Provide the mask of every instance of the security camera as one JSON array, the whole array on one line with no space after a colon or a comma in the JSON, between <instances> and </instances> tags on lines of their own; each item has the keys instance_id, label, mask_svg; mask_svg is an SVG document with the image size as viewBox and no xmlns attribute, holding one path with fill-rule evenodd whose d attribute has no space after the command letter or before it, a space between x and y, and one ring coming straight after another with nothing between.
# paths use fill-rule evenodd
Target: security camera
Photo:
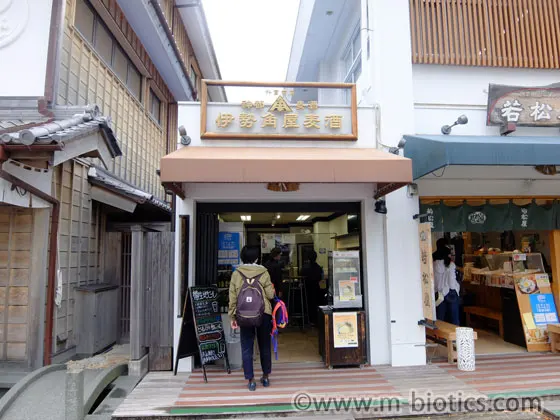
<instances>
[{"instance_id":1,"label":"security camera","mask_svg":"<svg viewBox=\"0 0 560 420\"><path fill-rule=\"evenodd\" d=\"M178 130L180 135L182 145L187 146L191 143L191 139L187 134L186 128L184 126L180 126Z\"/></svg>"}]
</instances>

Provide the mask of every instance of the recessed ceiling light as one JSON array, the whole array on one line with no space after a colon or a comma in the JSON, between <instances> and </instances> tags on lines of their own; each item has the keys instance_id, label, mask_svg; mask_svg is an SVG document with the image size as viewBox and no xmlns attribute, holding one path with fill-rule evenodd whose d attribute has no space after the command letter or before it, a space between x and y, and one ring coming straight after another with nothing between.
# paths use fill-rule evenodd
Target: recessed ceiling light
<instances>
[{"instance_id":1,"label":"recessed ceiling light","mask_svg":"<svg viewBox=\"0 0 560 420\"><path fill-rule=\"evenodd\" d=\"M279 215L278 213L276 216L276 219L280 219L281 217L280 213Z\"/></svg>"},{"instance_id":2,"label":"recessed ceiling light","mask_svg":"<svg viewBox=\"0 0 560 420\"><path fill-rule=\"evenodd\" d=\"M251 221L251 215L241 215L240 217L242 221Z\"/></svg>"},{"instance_id":3,"label":"recessed ceiling light","mask_svg":"<svg viewBox=\"0 0 560 420\"><path fill-rule=\"evenodd\" d=\"M310 218L310 215L301 215L295 220L298 221L305 221Z\"/></svg>"}]
</instances>

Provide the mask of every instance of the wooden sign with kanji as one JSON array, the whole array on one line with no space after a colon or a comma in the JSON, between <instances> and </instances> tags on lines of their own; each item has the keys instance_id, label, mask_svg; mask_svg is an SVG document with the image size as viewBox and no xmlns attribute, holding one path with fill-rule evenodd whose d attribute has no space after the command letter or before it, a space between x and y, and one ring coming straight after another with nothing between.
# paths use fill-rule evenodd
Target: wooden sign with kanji
<instances>
[{"instance_id":1,"label":"wooden sign with kanji","mask_svg":"<svg viewBox=\"0 0 560 420\"><path fill-rule=\"evenodd\" d=\"M560 84L556 84L544 87L524 87L490 84L488 94L487 121L487 125L499 125L504 126L510 124L518 126L536 126L553 127L560 126Z\"/></svg>"}]
</instances>

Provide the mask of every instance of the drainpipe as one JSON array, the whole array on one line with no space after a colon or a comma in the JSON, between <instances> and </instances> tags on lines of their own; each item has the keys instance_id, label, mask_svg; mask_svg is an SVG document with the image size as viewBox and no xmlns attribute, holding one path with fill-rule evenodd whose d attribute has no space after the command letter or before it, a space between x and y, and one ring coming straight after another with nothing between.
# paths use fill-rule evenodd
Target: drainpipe
<instances>
[{"instance_id":1,"label":"drainpipe","mask_svg":"<svg viewBox=\"0 0 560 420\"><path fill-rule=\"evenodd\" d=\"M46 326L44 337L43 362L45 366L51 364L52 350L52 339L54 319L54 298L56 270L58 247L57 237L58 231L60 207L60 202L55 198L20 179L1 169L1 164L8 160L8 156L3 146L0 146L0 177L17 187L23 189L36 196L48 202L52 205L50 233L49 236L49 255L47 279Z\"/></svg>"}]
</instances>

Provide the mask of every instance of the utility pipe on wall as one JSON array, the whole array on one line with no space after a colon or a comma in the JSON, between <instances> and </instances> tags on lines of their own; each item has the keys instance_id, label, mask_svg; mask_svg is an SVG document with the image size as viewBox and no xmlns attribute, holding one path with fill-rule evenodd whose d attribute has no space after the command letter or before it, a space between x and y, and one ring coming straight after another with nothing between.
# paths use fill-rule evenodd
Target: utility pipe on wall
<instances>
[{"instance_id":1,"label":"utility pipe on wall","mask_svg":"<svg viewBox=\"0 0 560 420\"><path fill-rule=\"evenodd\" d=\"M60 208L60 202L55 198L7 172L0 168L0 177L18 187L46 201L52 205L50 233L49 234L49 255L47 279L46 325L44 337L43 362L45 366L51 364L52 352L52 342L54 318L54 300L58 243L57 239L58 235L58 231ZM3 146L0 146L0 165L8 160L8 156Z\"/></svg>"}]
</instances>

